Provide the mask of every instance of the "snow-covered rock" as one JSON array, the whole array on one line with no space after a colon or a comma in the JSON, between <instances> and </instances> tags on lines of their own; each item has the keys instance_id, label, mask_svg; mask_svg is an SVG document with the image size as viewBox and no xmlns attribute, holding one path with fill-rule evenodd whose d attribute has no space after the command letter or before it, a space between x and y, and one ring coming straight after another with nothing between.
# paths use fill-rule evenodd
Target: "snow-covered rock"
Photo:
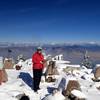
<instances>
[{"instance_id":1,"label":"snow-covered rock","mask_svg":"<svg viewBox=\"0 0 100 100\"><path fill-rule=\"evenodd\" d=\"M48 96L43 99L44 100L65 100L65 98L60 91L57 91L56 93L48 95Z\"/></svg>"}]
</instances>

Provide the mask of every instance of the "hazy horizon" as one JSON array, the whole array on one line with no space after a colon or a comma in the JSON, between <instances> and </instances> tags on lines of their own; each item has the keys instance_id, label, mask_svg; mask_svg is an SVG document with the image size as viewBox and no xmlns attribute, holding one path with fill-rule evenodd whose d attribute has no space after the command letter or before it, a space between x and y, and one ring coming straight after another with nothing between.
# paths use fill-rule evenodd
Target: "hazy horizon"
<instances>
[{"instance_id":1,"label":"hazy horizon","mask_svg":"<svg viewBox=\"0 0 100 100\"><path fill-rule=\"evenodd\" d=\"M2 42L4 41L0 41L0 44L53 44L51 45L58 44L92 44L90 45L94 44L98 44L99 46L100 42L92 42L94 41L88 42L46 42L48 43L44 42L15 42L17 41L13 42L6 41Z\"/></svg>"}]
</instances>

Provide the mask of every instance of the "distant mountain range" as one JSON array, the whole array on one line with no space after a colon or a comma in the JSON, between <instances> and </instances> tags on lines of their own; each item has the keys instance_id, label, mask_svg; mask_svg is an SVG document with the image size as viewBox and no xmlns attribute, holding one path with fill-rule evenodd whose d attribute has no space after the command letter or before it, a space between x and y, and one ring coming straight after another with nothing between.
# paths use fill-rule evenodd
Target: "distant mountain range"
<instances>
[{"instance_id":1,"label":"distant mountain range","mask_svg":"<svg viewBox=\"0 0 100 100\"><path fill-rule=\"evenodd\" d=\"M70 60L73 63L79 63L77 64L81 63L84 57L85 52L87 49L88 53L89 57L90 55L90 60L91 60L95 63L100 63L100 45L95 43L88 43L72 44L65 43L63 44L45 44L29 43L6 43L8 42L2 43L1 41L0 46L0 56L6 57L10 57L8 56L15 58L13 59L17 59L17 56L21 54L23 54L26 59L29 58L31 58L33 53L34 52L35 52L37 46L42 46L43 50L43 52L45 52L47 54L51 54L53 56L60 54L63 54L64 55L64 59L66 60ZM11 50L11 52L8 51Z\"/></svg>"}]
</instances>

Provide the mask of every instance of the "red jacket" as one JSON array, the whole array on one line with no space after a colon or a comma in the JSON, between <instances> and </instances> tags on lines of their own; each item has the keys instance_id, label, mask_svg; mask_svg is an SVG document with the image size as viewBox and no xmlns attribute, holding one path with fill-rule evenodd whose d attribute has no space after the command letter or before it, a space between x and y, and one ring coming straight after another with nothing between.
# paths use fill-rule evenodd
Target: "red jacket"
<instances>
[{"instance_id":1,"label":"red jacket","mask_svg":"<svg viewBox=\"0 0 100 100\"><path fill-rule=\"evenodd\" d=\"M40 62L44 62L44 57L41 53L35 52L37 53L34 53L32 57L33 69L43 69L44 65L43 67L43 63Z\"/></svg>"}]
</instances>

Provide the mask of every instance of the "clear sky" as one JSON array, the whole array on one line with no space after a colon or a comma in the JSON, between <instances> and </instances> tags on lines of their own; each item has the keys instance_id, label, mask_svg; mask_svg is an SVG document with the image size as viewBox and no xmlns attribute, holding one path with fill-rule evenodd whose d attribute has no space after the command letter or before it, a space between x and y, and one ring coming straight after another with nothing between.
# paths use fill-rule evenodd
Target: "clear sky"
<instances>
[{"instance_id":1,"label":"clear sky","mask_svg":"<svg viewBox=\"0 0 100 100\"><path fill-rule=\"evenodd\" d=\"M100 43L100 0L0 0L0 42L35 42L44 43L55 42L59 43L68 42L76 43L81 42L96 42Z\"/></svg>"}]
</instances>

